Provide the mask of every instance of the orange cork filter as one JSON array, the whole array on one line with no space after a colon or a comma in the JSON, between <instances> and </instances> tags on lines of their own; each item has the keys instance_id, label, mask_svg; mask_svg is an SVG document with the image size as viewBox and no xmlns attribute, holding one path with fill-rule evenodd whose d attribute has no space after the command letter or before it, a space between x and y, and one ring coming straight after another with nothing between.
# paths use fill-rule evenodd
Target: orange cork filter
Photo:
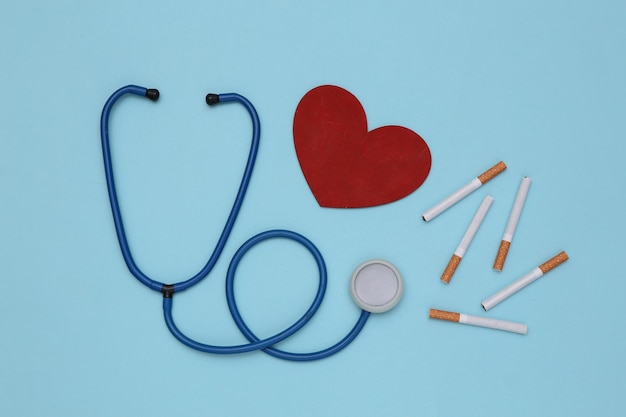
<instances>
[{"instance_id":1,"label":"orange cork filter","mask_svg":"<svg viewBox=\"0 0 626 417\"><path fill-rule=\"evenodd\" d=\"M447 284L449 283L460 262L462 258L458 255L454 254L451 258L448 264L441 277L441 281Z\"/></svg>"},{"instance_id":2,"label":"orange cork filter","mask_svg":"<svg viewBox=\"0 0 626 417\"><path fill-rule=\"evenodd\" d=\"M539 268L542 272L544 274L568 260L569 258L566 252L562 251L557 255L552 258L541 265L540 264Z\"/></svg>"},{"instance_id":3,"label":"orange cork filter","mask_svg":"<svg viewBox=\"0 0 626 417\"><path fill-rule=\"evenodd\" d=\"M430 318L449 321L455 322L459 322L460 318L460 313L446 311L442 310L434 309L430 309L429 314L429 318Z\"/></svg>"},{"instance_id":4,"label":"orange cork filter","mask_svg":"<svg viewBox=\"0 0 626 417\"><path fill-rule=\"evenodd\" d=\"M502 172L507 168L506 164L502 161L501 161L483 173L478 176L479 181L483 184L484 184Z\"/></svg>"},{"instance_id":5,"label":"orange cork filter","mask_svg":"<svg viewBox=\"0 0 626 417\"><path fill-rule=\"evenodd\" d=\"M496 271L502 271L511 243L507 241L502 240L499 247L493 267Z\"/></svg>"}]
</instances>

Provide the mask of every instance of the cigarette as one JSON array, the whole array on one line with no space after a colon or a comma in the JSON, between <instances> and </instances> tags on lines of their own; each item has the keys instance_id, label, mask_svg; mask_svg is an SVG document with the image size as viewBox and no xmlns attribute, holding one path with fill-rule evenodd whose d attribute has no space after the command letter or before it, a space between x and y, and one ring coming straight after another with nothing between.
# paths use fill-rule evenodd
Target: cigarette
<instances>
[{"instance_id":1,"label":"cigarette","mask_svg":"<svg viewBox=\"0 0 626 417\"><path fill-rule=\"evenodd\" d=\"M505 230L494 262L493 269L500 271L502 271L510 246L512 240L521 215L522 210L528 193L531 182L530 178L524 176L521 181L513 206L511 210Z\"/></svg>"},{"instance_id":2,"label":"cigarette","mask_svg":"<svg viewBox=\"0 0 626 417\"><path fill-rule=\"evenodd\" d=\"M460 262L468 248L485 217L493 201L492 196L486 196L483 200L475 214L460 243L454 253L441 277L441 281L447 284L449 283Z\"/></svg>"},{"instance_id":3,"label":"cigarette","mask_svg":"<svg viewBox=\"0 0 626 417\"><path fill-rule=\"evenodd\" d=\"M507 168L504 162L501 161L471 181L430 209L425 212L422 216L423 220L427 222L431 220L467 196L493 178L502 172Z\"/></svg>"},{"instance_id":4,"label":"cigarette","mask_svg":"<svg viewBox=\"0 0 626 417\"><path fill-rule=\"evenodd\" d=\"M430 309L429 318L442 320L483 327L512 332L525 335L528 329L525 324L501 320L476 316L465 314L434 309Z\"/></svg>"},{"instance_id":5,"label":"cigarette","mask_svg":"<svg viewBox=\"0 0 626 417\"><path fill-rule=\"evenodd\" d=\"M522 277L505 288L484 300L481 304L486 312L506 299L522 289L556 267L569 259L568 255L563 251Z\"/></svg>"}]
</instances>

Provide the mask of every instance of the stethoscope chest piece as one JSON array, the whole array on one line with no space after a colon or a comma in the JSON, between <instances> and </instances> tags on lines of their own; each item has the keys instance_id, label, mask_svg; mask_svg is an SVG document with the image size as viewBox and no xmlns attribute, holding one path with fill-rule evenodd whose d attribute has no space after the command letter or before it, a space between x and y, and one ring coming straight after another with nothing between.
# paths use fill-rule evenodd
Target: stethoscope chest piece
<instances>
[{"instance_id":1,"label":"stethoscope chest piece","mask_svg":"<svg viewBox=\"0 0 626 417\"><path fill-rule=\"evenodd\" d=\"M358 266L353 273L350 282L350 291L353 299L358 306L367 312L378 313L385 312L393 308L400 300L403 293L404 287L402 276L396 267L388 262L383 260L376 259L367 261Z\"/></svg>"}]
</instances>

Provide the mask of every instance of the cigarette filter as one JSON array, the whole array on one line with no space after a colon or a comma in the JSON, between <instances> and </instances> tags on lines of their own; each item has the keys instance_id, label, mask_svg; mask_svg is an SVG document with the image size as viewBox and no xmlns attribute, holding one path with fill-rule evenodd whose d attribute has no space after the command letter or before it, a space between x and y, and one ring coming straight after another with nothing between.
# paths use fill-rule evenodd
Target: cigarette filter
<instances>
[{"instance_id":1,"label":"cigarette filter","mask_svg":"<svg viewBox=\"0 0 626 417\"><path fill-rule=\"evenodd\" d=\"M481 304L486 312L506 299L522 289L565 261L569 259L568 255L563 251L511 284L493 295L484 300Z\"/></svg>"},{"instance_id":2,"label":"cigarette filter","mask_svg":"<svg viewBox=\"0 0 626 417\"><path fill-rule=\"evenodd\" d=\"M441 281L445 283L449 283L461 260L474 237L478 229L482 223L493 201L492 196L486 196L483 200L473 218L460 243L454 253L444 272L441 277Z\"/></svg>"},{"instance_id":3,"label":"cigarette filter","mask_svg":"<svg viewBox=\"0 0 626 417\"><path fill-rule=\"evenodd\" d=\"M531 182L530 178L524 176L521 181L513 206L511 210L505 230L499 247L493 267L495 270L502 271L510 246L514 234L522 212Z\"/></svg>"},{"instance_id":4,"label":"cigarette filter","mask_svg":"<svg viewBox=\"0 0 626 417\"><path fill-rule=\"evenodd\" d=\"M430 318L449 321L464 324L501 330L527 335L527 325L520 323L512 322L501 320L470 315L465 314L434 309L430 309L429 316Z\"/></svg>"},{"instance_id":5,"label":"cigarette filter","mask_svg":"<svg viewBox=\"0 0 626 417\"><path fill-rule=\"evenodd\" d=\"M504 162L502 161L481 174L433 207L425 212L422 216L423 220L427 222L431 220L458 202L490 180L502 172L507 168Z\"/></svg>"}]
</instances>

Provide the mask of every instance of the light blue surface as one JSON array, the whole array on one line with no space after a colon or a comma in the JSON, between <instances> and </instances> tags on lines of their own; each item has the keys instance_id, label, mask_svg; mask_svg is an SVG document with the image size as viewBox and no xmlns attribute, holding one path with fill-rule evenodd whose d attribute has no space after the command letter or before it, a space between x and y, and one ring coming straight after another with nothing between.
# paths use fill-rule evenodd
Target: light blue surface
<instances>
[{"instance_id":1,"label":"light blue surface","mask_svg":"<svg viewBox=\"0 0 626 417\"><path fill-rule=\"evenodd\" d=\"M0 295L0 416L171 415L275 415L286 416L619 415L626 407L623 255L625 234L626 70L626 6L620 1L434 2L257 2L197 1L174 5L163 2L3 1L0 7ZM379 257L394 263L405 276L405 297L394 311L371 318L356 341L339 355L314 363L287 363L259 353L230 357L205 355L187 348L171 337L162 320L161 297L141 286L127 271L118 248L106 194L98 129L101 107L115 89L130 82L162 90L158 104L128 98L112 114L111 128L119 191L130 240L138 265L157 279L171 281L192 275L204 264L231 205L249 145L250 126L245 110L232 106L209 110L203 102L206 92L237 92L249 98L258 109L262 125L260 155L239 220L212 276L176 298L175 317L182 330L200 341L217 344L244 343L227 312L223 281L230 257L247 238L269 228L288 228L305 235L320 247L330 272L327 296L310 326L280 347L301 352L326 347L346 333L360 314L347 292L351 272L363 260ZM319 84L335 84L351 90L364 104L370 127L401 124L423 135L433 154L433 170L424 185L405 199L377 208L342 211L318 207L299 169L291 133L294 108L304 93ZM237 301L247 322L260 338L288 326L308 306L317 286L316 265L305 250L285 240L255 247L240 264L236 285ZM421 212L501 158L510 169L430 224L421 222ZM482 312L480 301L563 249L572 259L488 313ZM490 269L521 176L532 176L533 184L503 273ZM427 319L429 307L524 322L530 327L527 337ZM480 201L488 192L496 201L448 287L438 280Z\"/></svg>"}]
</instances>

